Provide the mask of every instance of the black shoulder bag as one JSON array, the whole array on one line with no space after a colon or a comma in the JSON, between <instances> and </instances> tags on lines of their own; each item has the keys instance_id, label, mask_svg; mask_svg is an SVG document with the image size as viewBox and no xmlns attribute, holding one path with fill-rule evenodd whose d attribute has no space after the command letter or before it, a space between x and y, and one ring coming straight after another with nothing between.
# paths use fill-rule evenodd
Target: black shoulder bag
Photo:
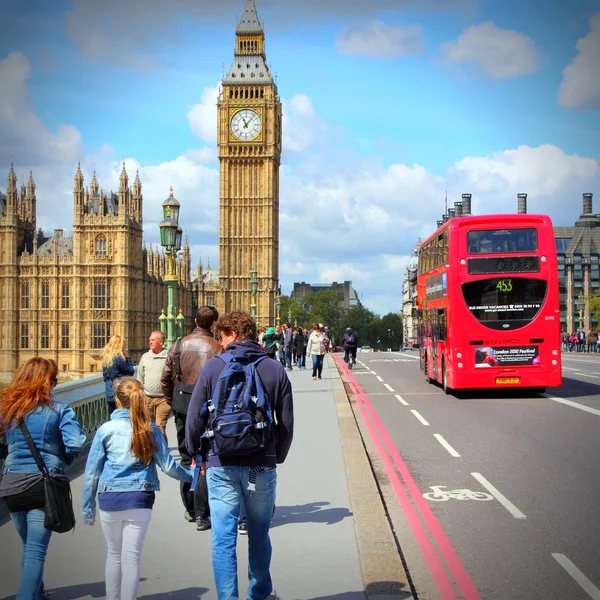
<instances>
[{"instance_id":1,"label":"black shoulder bag","mask_svg":"<svg viewBox=\"0 0 600 600\"><path fill-rule=\"evenodd\" d=\"M73 529L76 523L73 508L70 481L66 475L54 474L49 473L38 449L33 441L25 423L21 421L20 428L32 455L42 475L44 487L45 502L44 509L45 514L44 523L45 528L57 533L64 533Z\"/></svg>"}]
</instances>

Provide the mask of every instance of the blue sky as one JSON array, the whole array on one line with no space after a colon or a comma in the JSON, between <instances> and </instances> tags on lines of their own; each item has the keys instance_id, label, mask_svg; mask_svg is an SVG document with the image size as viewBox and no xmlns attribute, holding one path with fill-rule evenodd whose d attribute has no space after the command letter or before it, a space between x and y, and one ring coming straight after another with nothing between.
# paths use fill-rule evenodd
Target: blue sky
<instances>
[{"instance_id":1,"label":"blue sky","mask_svg":"<svg viewBox=\"0 0 600 600\"><path fill-rule=\"evenodd\" d=\"M451 204L465 192L472 193L475 212L515 211L517 192L528 192L530 212L549 212L556 224L570 224L580 214L582 192L600 193L600 4L596 1L563 2L460 0L340 0L316 1L255 0L266 32L267 52L284 105L284 151L281 178L281 281L284 293L290 293L293 281L322 282L351 279L368 307L380 314L400 310L403 269L417 238L431 232L442 211L446 189ZM72 180L79 159L88 183L95 167L102 187L115 188L122 159L132 177L138 167L144 188L146 243L157 244L161 203L172 184L182 205L182 219L194 256L218 265L218 167L215 149L217 84L233 58L235 27L246 0L140 0L118 1L64 0L23 2L3 0L3 19L0 28L0 184L2 188L12 155L20 176L33 169L38 195L38 220L43 227L70 226L72 219Z\"/></svg>"}]
</instances>

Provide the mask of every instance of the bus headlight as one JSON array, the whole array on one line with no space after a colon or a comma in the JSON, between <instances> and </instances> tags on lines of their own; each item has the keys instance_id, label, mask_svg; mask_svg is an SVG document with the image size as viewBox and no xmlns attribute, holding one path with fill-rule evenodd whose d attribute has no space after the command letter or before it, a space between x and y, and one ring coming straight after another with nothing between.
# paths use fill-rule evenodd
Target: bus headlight
<instances>
[{"instance_id":1,"label":"bus headlight","mask_svg":"<svg viewBox=\"0 0 600 600\"><path fill-rule=\"evenodd\" d=\"M457 368L463 368L463 363L461 362L459 362L457 366L459 367Z\"/></svg>"},{"instance_id":2,"label":"bus headlight","mask_svg":"<svg viewBox=\"0 0 600 600\"><path fill-rule=\"evenodd\" d=\"M552 365L555 366L558 364L557 360L552 360Z\"/></svg>"}]
</instances>

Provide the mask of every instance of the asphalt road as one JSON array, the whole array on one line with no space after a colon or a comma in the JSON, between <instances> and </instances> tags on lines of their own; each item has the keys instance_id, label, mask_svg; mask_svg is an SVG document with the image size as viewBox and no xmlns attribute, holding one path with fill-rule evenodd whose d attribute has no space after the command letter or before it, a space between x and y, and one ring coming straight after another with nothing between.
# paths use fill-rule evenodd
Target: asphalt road
<instances>
[{"instance_id":1,"label":"asphalt road","mask_svg":"<svg viewBox=\"0 0 600 600\"><path fill-rule=\"evenodd\" d=\"M438 386L424 382L416 353L359 353L356 368L344 377L389 511L420 600L460 598L494 600L600 600L600 354L563 354L564 384L543 395L524 397L518 393L453 395L446 396Z\"/></svg>"}]
</instances>

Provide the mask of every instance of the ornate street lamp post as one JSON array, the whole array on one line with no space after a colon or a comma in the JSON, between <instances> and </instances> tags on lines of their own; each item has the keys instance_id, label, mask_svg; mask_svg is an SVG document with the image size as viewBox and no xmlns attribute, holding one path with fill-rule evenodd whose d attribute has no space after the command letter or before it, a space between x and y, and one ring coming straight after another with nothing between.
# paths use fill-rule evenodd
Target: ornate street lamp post
<instances>
[{"instance_id":1,"label":"ornate street lamp post","mask_svg":"<svg viewBox=\"0 0 600 600\"><path fill-rule=\"evenodd\" d=\"M288 310L288 323L291 323L292 319L292 313L291 306Z\"/></svg>"},{"instance_id":2,"label":"ornate street lamp post","mask_svg":"<svg viewBox=\"0 0 600 600\"><path fill-rule=\"evenodd\" d=\"M280 320L281 300L281 295L277 295L275 298L276 318L276 325L280 325Z\"/></svg>"},{"instance_id":3,"label":"ornate street lamp post","mask_svg":"<svg viewBox=\"0 0 600 600\"><path fill-rule=\"evenodd\" d=\"M169 348L175 341L175 330L183 327L177 327L181 320L178 321L175 315L176 310L175 303L175 290L178 280L175 270L175 255L181 249L182 233L182 229L178 224L180 204L173 196L173 189L171 186L169 198L162 204L163 208L163 220L160 225L161 246L165 249L165 253L167 257L167 272L164 279L168 294L168 304L165 318L160 319L161 329L166 336L165 344L165 348Z\"/></svg>"},{"instance_id":4,"label":"ornate street lamp post","mask_svg":"<svg viewBox=\"0 0 600 600\"><path fill-rule=\"evenodd\" d=\"M257 270L255 267L250 270L250 280L251 304L251 314L252 318L256 321L257 314L256 297L258 285Z\"/></svg>"}]
</instances>

